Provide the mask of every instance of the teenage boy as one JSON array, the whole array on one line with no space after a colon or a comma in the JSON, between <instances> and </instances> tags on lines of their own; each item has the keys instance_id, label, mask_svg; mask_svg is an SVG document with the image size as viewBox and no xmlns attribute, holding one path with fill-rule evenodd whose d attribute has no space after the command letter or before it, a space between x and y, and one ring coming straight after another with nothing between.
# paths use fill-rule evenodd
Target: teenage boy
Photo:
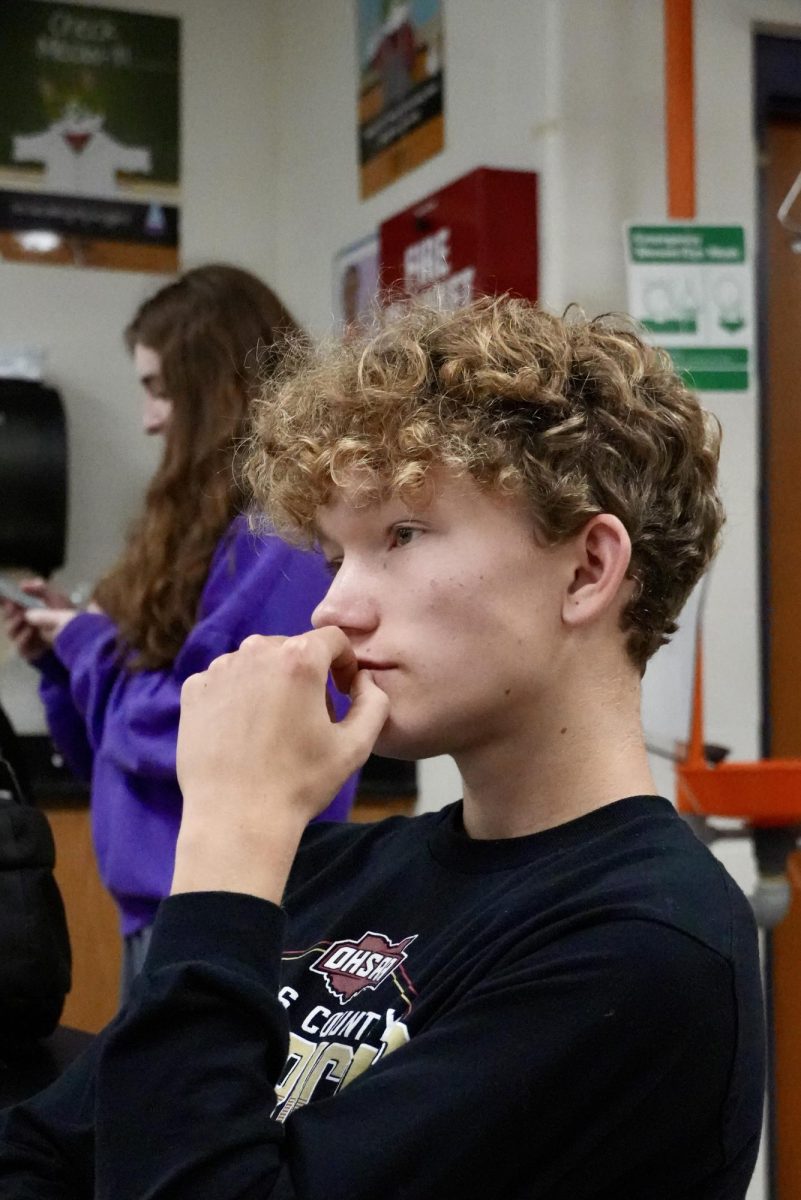
<instances>
[{"instance_id":1,"label":"teenage boy","mask_svg":"<svg viewBox=\"0 0 801 1200\"><path fill-rule=\"evenodd\" d=\"M263 401L248 466L253 491L278 529L318 541L335 575L310 634L285 640L254 637L185 684L178 755L184 807L172 895L161 907L146 967L130 1005L64 1079L7 1117L0 1177L3 1197L176 1200L437 1198L578 1200L734 1200L744 1197L757 1152L762 1102L763 1036L756 934L745 897L664 800L655 796L639 722L640 676L714 552L723 515L716 489L718 431L666 362L626 328L551 317L523 301L484 299L452 315L413 308L365 343L346 342L290 361ZM372 749L402 758L452 753L463 777L463 800L439 813L363 826L305 826ZM330 721L324 693L328 671L354 704L340 724Z\"/></svg>"}]
</instances>

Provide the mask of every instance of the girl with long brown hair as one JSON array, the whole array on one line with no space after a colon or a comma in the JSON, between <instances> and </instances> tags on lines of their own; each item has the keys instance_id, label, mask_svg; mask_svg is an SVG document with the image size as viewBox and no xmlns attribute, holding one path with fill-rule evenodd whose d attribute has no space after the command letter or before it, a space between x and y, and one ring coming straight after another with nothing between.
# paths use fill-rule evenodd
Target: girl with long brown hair
<instances>
[{"instance_id":1,"label":"girl with long brown hair","mask_svg":"<svg viewBox=\"0 0 801 1200\"><path fill-rule=\"evenodd\" d=\"M91 776L94 839L102 878L118 904L125 943L123 992L141 965L158 903L169 890L182 801L175 776L175 751L182 681L254 633L292 636L310 628L310 615L328 587L328 577L319 559L272 536L255 537L241 513L244 500L234 472L235 449L245 431L254 385L270 371L278 339L301 332L278 298L254 275L230 265L209 265L189 271L142 304L124 334L145 394L144 431L164 437L164 452L122 556L96 587L90 611L79 613L40 581L27 586L48 607L26 610L6 605L6 625L20 652L42 671L41 691L52 736L75 770ZM352 781L334 800L324 816L340 820L347 815L353 791Z\"/></svg>"}]
</instances>

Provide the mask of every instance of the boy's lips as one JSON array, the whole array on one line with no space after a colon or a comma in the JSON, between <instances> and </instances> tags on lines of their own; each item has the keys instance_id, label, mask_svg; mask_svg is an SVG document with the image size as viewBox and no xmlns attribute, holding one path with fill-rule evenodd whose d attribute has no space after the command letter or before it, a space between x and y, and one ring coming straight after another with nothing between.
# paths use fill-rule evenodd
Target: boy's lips
<instances>
[{"instance_id":1,"label":"boy's lips","mask_svg":"<svg viewBox=\"0 0 801 1200\"><path fill-rule=\"evenodd\" d=\"M358 659L358 668L373 671L384 671L394 669L397 664L386 662L382 662L364 659Z\"/></svg>"}]
</instances>

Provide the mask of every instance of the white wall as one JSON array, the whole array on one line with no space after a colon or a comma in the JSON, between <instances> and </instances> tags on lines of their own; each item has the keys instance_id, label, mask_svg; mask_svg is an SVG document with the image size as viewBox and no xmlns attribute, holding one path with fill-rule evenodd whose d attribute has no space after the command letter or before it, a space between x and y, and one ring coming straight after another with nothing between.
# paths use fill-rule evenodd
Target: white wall
<instances>
[{"instance_id":1,"label":"white wall","mask_svg":"<svg viewBox=\"0 0 801 1200\"><path fill-rule=\"evenodd\" d=\"M295 4L279 2L274 5L276 21L273 33L280 45L280 61L272 97L279 115L275 220L281 232L274 264L274 280L294 311L316 332L329 328L331 315L331 257L338 249L374 230L383 219L478 165L540 169L544 160L541 124L547 108L548 64L545 36L550 6L547 0L503 0L499 5L482 0L459 0L445 5L446 71L446 150L392 186L363 202L359 201L355 125L357 74L354 6L342 0L309 0Z\"/></svg>"}]
</instances>

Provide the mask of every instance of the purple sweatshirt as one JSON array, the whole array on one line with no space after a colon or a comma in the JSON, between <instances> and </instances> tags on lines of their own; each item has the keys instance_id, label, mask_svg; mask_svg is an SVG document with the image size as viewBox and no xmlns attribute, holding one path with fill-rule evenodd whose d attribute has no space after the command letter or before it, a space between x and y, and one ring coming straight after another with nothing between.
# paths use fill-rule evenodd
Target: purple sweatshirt
<instances>
[{"instance_id":1,"label":"purple sweatshirt","mask_svg":"<svg viewBox=\"0 0 801 1200\"><path fill-rule=\"evenodd\" d=\"M37 662L42 674L41 693L53 739L75 773L91 779L93 835L101 876L119 907L125 936L152 923L160 900L169 893L182 801L176 778L176 747L181 683L190 675L206 668L213 659L238 647L244 638L253 633L291 636L309 630L311 613L328 588L328 575L318 556L291 547L276 536L259 537L250 532L244 517L234 520L216 550L200 600L198 620L170 668L129 672L119 662L116 625L103 614L79 613L58 636L52 651ZM353 777L318 819L345 820L348 815L357 782ZM338 716L343 714L348 701L334 692Z\"/></svg>"}]
</instances>

